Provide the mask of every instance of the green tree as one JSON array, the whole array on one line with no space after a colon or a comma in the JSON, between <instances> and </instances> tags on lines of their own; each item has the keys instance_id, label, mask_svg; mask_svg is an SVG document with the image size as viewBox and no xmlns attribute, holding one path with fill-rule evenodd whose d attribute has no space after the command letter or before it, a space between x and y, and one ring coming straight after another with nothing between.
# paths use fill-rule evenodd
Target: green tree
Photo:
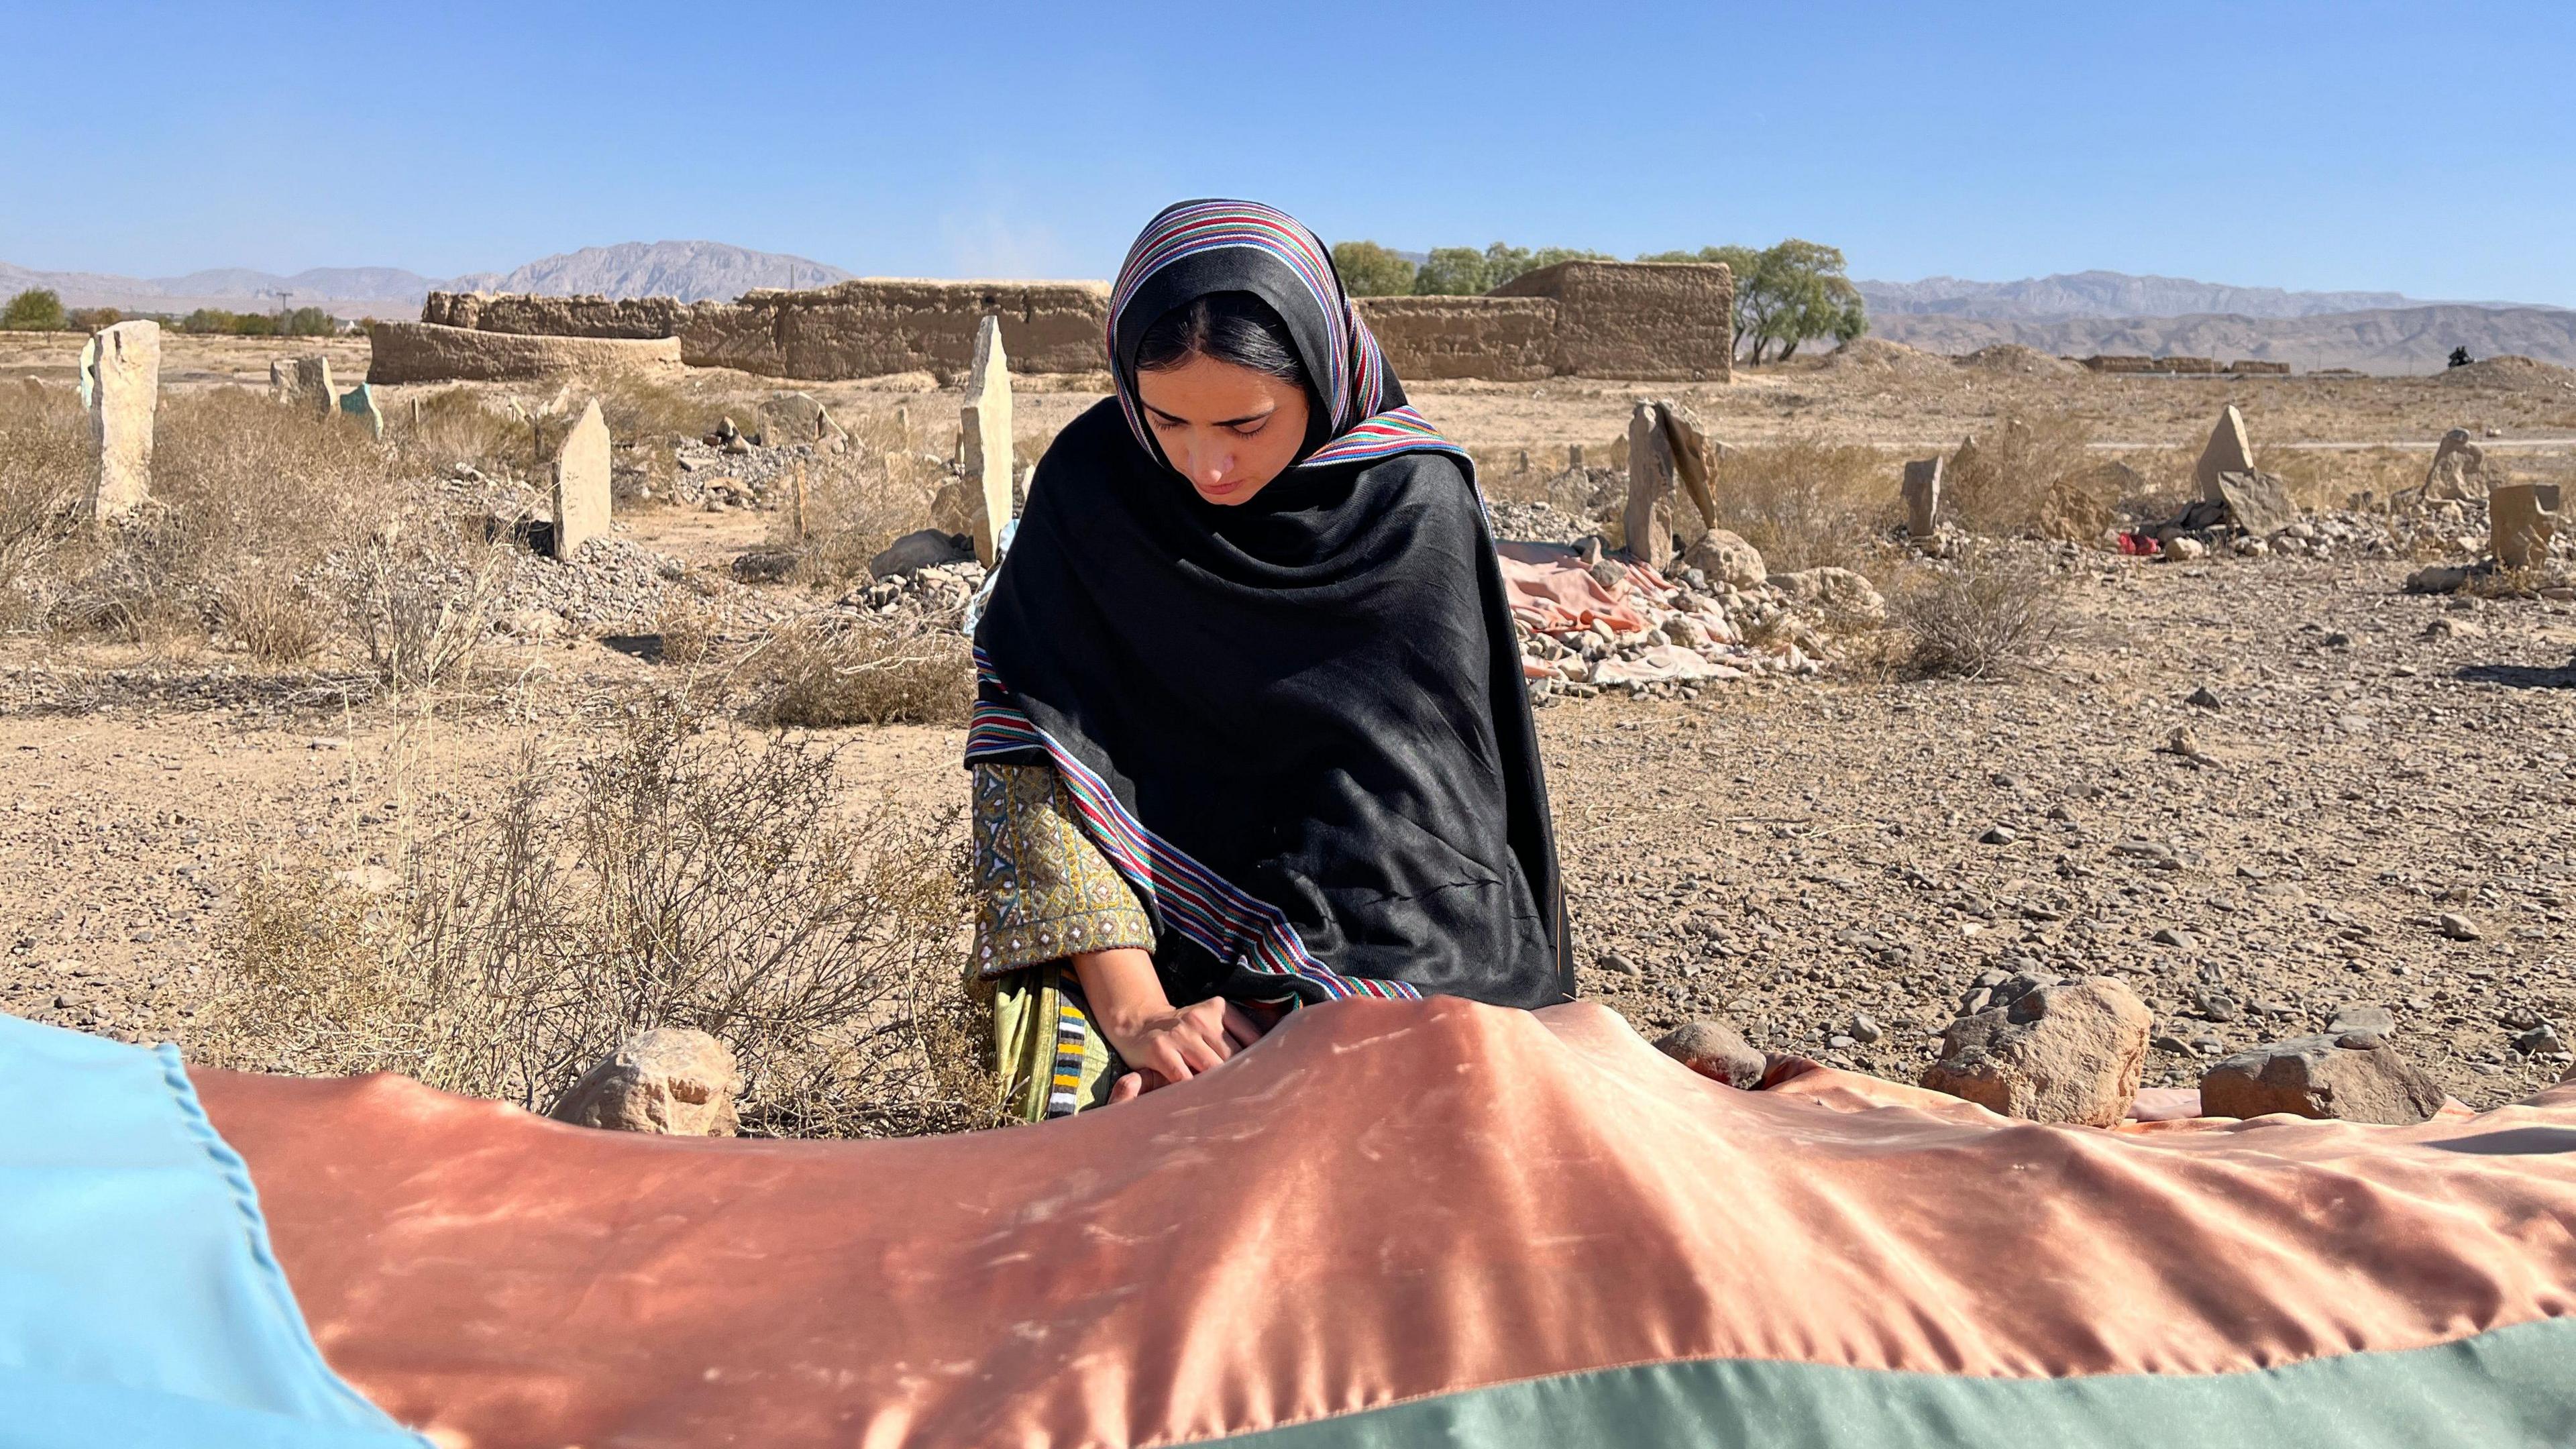
<instances>
[{"instance_id":1,"label":"green tree","mask_svg":"<svg viewBox=\"0 0 2576 1449\"><path fill-rule=\"evenodd\" d=\"M1417 269L1413 291L1417 295L1479 295L1489 290L1487 253L1468 247L1434 248L1424 263Z\"/></svg>"},{"instance_id":2,"label":"green tree","mask_svg":"<svg viewBox=\"0 0 2576 1449\"><path fill-rule=\"evenodd\" d=\"M1847 262L1839 249L1793 238L1761 251L1739 246L1705 247L1696 252L1669 251L1640 256L1642 262L1710 262L1728 264L1734 276L1734 326L1739 355L1749 363L1786 360L1807 342L1822 338L1847 341L1867 331L1864 301L1846 275Z\"/></svg>"},{"instance_id":3,"label":"green tree","mask_svg":"<svg viewBox=\"0 0 2576 1449\"><path fill-rule=\"evenodd\" d=\"M1332 248L1332 258L1347 292L1354 296L1410 295L1415 289L1415 264L1372 240L1337 242Z\"/></svg>"},{"instance_id":4,"label":"green tree","mask_svg":"<svg viewBox=\"0 0 2576 1449\"><path fill-rule=\"evenodd\" d=\"M337 322L325 311L319 307L305 306L283 313L278 319L276 329L281 336L328 336L337 332Z\"/></svg>"},{"instance_id":5,"label":"green tree","mask_svg":"<svg viewBox=\"0 0 2576 1449\"><path fill-rule=\"evenodd\" d=\"M87 333L94 333L124 320L123 315L118 309L110 307L72 309L65 313L67 329Z\"/></svg>"},{"instance_id":6,"label":"green tree","mask_svg":"<svg viewBox=\"0 0 2576 1449\"><path fill-rule=\"evenodd\" d=\"M1610 254L1578 248L1546 247L1530 250L1495 243L1485 253L1487 290L1499 287L1527 273L1570 260L1616 261Z\"/></svg>"},{"instance_id":7,"label":"green tree","mask_svg":"<svg viewBox=\"0 0 2576 1449\"><path fill-rule=\"evenodd\" d=\"M49 289L28 289L15 295L0 314L0 326L9 330L58 331L66 327L66 318L58 293Z\"/></svg>"}]
</instances>

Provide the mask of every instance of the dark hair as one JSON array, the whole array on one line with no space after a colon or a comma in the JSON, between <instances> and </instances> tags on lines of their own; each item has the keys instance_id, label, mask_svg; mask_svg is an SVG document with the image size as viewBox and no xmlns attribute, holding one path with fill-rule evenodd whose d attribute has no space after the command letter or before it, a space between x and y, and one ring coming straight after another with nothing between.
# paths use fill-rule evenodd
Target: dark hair
<instances>
[{"instance_id":1,"label":"dark hair","mask_svg":"<svg viewBox=\"0 0 2576 1449\"><path fill-rule=\"evenodd\" d=\"M1141 335L1135 362L1139 371L1156 371L1180 366L1193 356L1203 356L1304 386L1311 384L1284 321L1274 309L1250 292L1230 291L1205 294L1164 313Z\"/></svg>"}]
</instances>

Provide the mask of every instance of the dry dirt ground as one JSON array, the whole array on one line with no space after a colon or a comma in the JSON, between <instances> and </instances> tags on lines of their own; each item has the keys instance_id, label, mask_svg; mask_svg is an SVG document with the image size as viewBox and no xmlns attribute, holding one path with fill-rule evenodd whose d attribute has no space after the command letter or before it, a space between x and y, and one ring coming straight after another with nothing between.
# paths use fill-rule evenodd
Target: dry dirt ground
<instances>
[{"instance_id":1,"label":"dry dirt ground","mask_svg":"<svg viewBox=\"0 0 2576 1449\"><path fill-rule=\"evenodd\" d=\"M1648 1030L1698 1014L1727 1013L1759 1044L1911 1079L1976 976L2025 966L2125 975L2158 1013L2150 1081L2189 1082L2212 1052L2312 1030L2346 1002L2390 1006L2400 1046L2472 1106L2528 1095L2563 1069L2507 1050L2533 1019L2576 1020L2570 709L2576 706L2576 616L2564 605L2417 598L2397 591L2408 564L2239 559L2179 567L2087 554L2074 598L2091 627L2081 648L2043 673L2011 682L1905 681L1867 671L1725 688L1694 704L1597 699L1554 704L1541 714L1585 989ZM251 861L303 857L359 873L396 861L406 838L486 808L525 741L569 760L601 738L605 699L658 680L660 667L584 638L498 648L486 687L434 716L168 673L131 650L0 639L0 1009L137 1040L185 1036L210 977L230 895ZM2576 454L2576 392L2459 387L2444 380L2239 380L1907 376L1795 367L1684 392L1730 442L1797 436L1925 449L2035 407L2085 415L2100 439L2187 454L2225 400L2244 407L2257 445L2391 443L2401 474L2451 425L2498 429L2545 468ZM1633 400L1671 387L1570 381L1419 387L1423 407L1487 457L1609 444ZM892 790L927 807L962 797L956 731L890 726L833 732L853 791ZM766 537L771 519L646 508L623 520L628 539L711 564ZM174 383L262 382L278 344L177 338L166 361ZM900 381L815 387L840 411L891 408L952 420L957 395ZM1098 394L1026 389L1019 400L1022 433L1059 424ZM140 670L72 698L28 671ZM0 339L0 377L51 358ZM2159 750L2179 725L2196 734L2204 763ZM2445 912L2474 923L2474 941L2436 929ZM759 379L691 378L690 386L772 387ZM362 376L363 346L334 369ZM2216 709L2184 703L2206 685Z\"/></svg>"}]
</instances>

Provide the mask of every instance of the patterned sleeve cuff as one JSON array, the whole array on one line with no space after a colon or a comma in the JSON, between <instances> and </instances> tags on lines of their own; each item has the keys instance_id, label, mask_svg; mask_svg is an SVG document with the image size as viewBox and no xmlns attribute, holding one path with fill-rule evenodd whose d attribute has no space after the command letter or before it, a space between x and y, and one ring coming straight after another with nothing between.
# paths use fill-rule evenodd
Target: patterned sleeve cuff
<instances>
[{"instance_id":1,"label":"patterned sleeve cuff","mask_svg":"<svg viewBox=\"0 0 2576 1449\"><path fill-rule=\"evenodd\" d=\"M993 979L1021 969L1064 959L1074 954L1122 948L1152 950L1155 944L1149 919L1140 908L1123 907L1066 915L1031 925L980 928L975 942L976 974L983 979Z\"/></svg>"}]
</instances>

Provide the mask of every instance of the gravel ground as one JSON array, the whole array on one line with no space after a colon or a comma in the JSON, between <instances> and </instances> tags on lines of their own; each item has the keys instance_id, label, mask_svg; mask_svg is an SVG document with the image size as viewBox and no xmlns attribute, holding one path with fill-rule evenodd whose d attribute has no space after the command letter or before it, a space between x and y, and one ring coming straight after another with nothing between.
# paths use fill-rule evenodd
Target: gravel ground
<instances>
[{"instance_id":1,"label":"gravel ground","mask_svg":"<svg viewBox=\"0 0 2576 1449\"><path fill-rule=\"evenodd\" d=\"M2080 599L2109 640L2051 674L2013 683L1835 681L1761 684L1690 706L1603 698L1544 712L1557 815L1577 919L1582 985L1649 1030L1704 1014L1728 1015L1760 1046L1909 1080L1935 1055L1935 1038L1981 973L2028 967L2125 977L2158 1014L2148 1082L2183 1086L2225 1051L2322 1027L2337 1005L2383 1003L2397 1016L2396 1044L2466 1103L2490 1107L2556 1081L2566 1063L2512 1049L2542 1020L2565 1028L2576 1007L2568 729L2576 688L2576 624L2566 607L2401 596L2401 564L2341 569L2273 560L2198 568L2102 562ZM2197 739L2199 760L2163 750L2178 727ZM2217 708L2184 702L2205 686Z\"/></svg>"}]
</instances>

